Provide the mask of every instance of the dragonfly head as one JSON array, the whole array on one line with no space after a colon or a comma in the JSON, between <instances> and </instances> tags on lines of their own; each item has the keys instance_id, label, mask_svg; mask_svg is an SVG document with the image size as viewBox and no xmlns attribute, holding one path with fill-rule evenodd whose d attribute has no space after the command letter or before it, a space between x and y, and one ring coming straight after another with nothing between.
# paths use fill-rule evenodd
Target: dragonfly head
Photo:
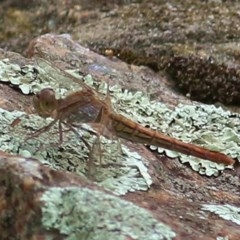
<instances>
[{"instance_id":1,"label":"dragonfly head","mask_svg":"<svg viewBox=\"0 0 240 240\"><path fill-rule=\"evenodd\" d=\"M38 115L44 118L50 117L54 117L54 114L56 114L56 112L58 104L58 100L56 99L54 90L50 88L44 88L33 97L33 104L36 111Z\"/></svg>"}]
</instances>

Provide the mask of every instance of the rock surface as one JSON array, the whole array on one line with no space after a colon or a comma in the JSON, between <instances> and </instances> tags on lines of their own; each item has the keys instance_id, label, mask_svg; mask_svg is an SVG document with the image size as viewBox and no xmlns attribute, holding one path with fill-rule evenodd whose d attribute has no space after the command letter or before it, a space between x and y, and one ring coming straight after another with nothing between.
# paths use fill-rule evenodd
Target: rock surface
<instances>
[{"instance_id":1,"label":"rock surface","mask_svg":"<svg viewBox=\"0 0 240 240\"><path fill-rule=\"evenodd\" d=\"M62 69L77 69L84 75L90 74L99 82L109 82L111 86L116 84L132 91L140 90L144 92L150 92L152 97L164 103L172 110L178 104L193 104L190 100L177 92L166 76L170 74L173 81L184 84L184 92L195 99L210 102L219 102L238 105L238 40L237 35L239 16L238 12L239 4L232 1L219 4L217 0L196 4L191 1L174 1L158 4L154 1L136 1L125 5L121 2L97 1L92 7L82 2L78 5L71 1L57 1L58 9L54 1L49 1L47 6L27 5L34 11L28 12L16 5L15 1L4 1L8 9L3 15L5 24L11 24L15 16L22 16L18 26L12 23L12 29L2 28L3 36L11 36L7 44L1 46L22 54L0 50L0 60L8 58L10 63L22 67L20 71L24 77L27 64L36 65L34 58L41 56L53 62ZM239 163L233 169L225 169L218 177L209 177L196 173L186 164L180 163L177 158L171 159L164 154L160 155L149 150L140 144L126 143L129 148L143 157L153 182L147 191L135 191L120 197L113 197L110 191L106 192L103 188L68 169L57 169L49 164L44 164L34 158L8 155L5 151L20 155L20 149L10 152L7 145L1 145L0 171L1 181L0 197L1 201L0 220L1 239L110 239L117 236L121 239L240 239L239 218ZM26 112L28 117L32 110L30 96L21 94L17 85L7 82L0 85L1 98L0 103L1 108L12 111L20 110ZM58 31L71 33L76 42L66 35L44 35L32 40L25 52L30 59L23 57L23 49L33 37L43 32L55 30L61 25ZM79 42L99 52L108 49L113 50L114 54L121 53L119 57L132 65L123 62L114 56L103 57L82 46ZM102 218L97 219L92 211L98 208L103 211ZM199 77L201 81L207 79L198 89L192 89ZM132 215L121 215L123 208L129 209ZM39 24L39 31L32 33L35 24ZM210 89L206 99L205 82ZM233 113L229 120L239 121ZM200 75L204 65L209 70ZM231 87L221 89L227 82ZM112 216L109 207L117 214ZM129 219L138 221L131 225ZM77 224L70 228L72 222L76 222L77 217ZM211 81L213 74L217 83ZM5 125L1 125L1 131L6 129ZM42 28L42 22L48 22ZM186 77L189 81L181 82ZM193 71L188 70L193 65ZM31 75L34 80L34 70ZM154 226L150 231L148 226ZM25 126L31 133L29 126ZM79 197L79 204L75 203ZM220 93L214 94L218 89Z\"/></svg>"},{"instance_id":2,"label":"rock surface","mask_svg":"<svg viewBox=\"0 0 240 240\"><path fill-rule=\"evenodd\" d=\"M236 223L221 218L214 214L203 210L204 204L213 204L221 206L228 204L238 207L239 195L238 170L226 170L216 178L209 178L201 176L194 172L185 165L181 165L177 159L171 160L164 156L158 156L138 144L129 144L129 147L135 150L148 160L148 168L154 184L150 188L148 192L137 192L125 194L124 199L132 202L141 207L148 209L158 221L160 225L164 223L170 227L164 226L160 235L155 233L160 231L157 227L146 239L161 239L161 235L168 240L175 236L180 239L188 238L195 239L203 238L208 239L227 236L233 239L237 239L240 233ZM71 187L78 187L81 191L90 190L94 184L80 178L73 173L59 172L50 169L51 167L43 166L36 160L3 155L1 159L2 193L3 208L1 212L3 239L14 239L10 229L14 228L19 239L41 239L46 239L50 235L59 239L73 236L71 231L67 230L60 224L44 225L44 209L50 201L55 202L54 197L67 194L77 194ZM102 74L101 68L95 68L91 66L103 66L109 71L114 73L115 78L109 78L115 83L124 77L129 68L125 63L116 62L96 54L82 47L73 41L67 36L45 35L32 41L28 49L28 54L32 56L40 55L58 64L62 69L79 66L81 72L86 72L103 81L108 81L108 74ZM78 236L83 236L87 239L96 239L92 236L98 233L93 231L92 235L83 235L87 232L80 232ZM15 62L20 60L19 65L26 59L13 57L9 60ZM5 102L11 101L14 107L14 101L9 94ZM135 76L139 75L137 67L131 70ZM120 239L128 239L127 235L123 232ZM46 214L51 218L53 213L46 209ZM24 108L28 107L29 101L26 97L26 104ZM141 236L148 236L135 233L141 240ZM55 216L56 224L59 220L59 216ZM107 235L108 229L108 223L105 230ZM132 218L137 218L138 212ZM4 54L4 58L8 55Z\"/></svg>"}]
</instances>

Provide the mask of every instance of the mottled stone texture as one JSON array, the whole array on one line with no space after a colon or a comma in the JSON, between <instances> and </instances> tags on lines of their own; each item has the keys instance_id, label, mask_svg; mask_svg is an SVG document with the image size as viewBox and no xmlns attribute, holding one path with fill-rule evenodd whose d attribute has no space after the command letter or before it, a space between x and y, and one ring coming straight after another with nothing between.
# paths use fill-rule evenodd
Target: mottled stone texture
<instances>
[{"instance_id":1,"label":"mottled stone texture","mask_svg":"<svg viewBox=\"0 0 240 240\"><path fill-rule=\"evenodd\" d=\"M36 161L33 159L25 159L20 157L8 155L10 156L1 156L0 161L0 180L1 184L0 191L1 206L0 215L0 231L1 239L9 239L13 240L20 239L47 239L47 236L55 236L55 239L63 239L60 234L55 233L52 230L48 231L42 227L41 218L41 207L40 198L42 194L48 187L47 185L53 180L47 177L53 177L50 170L42 166Z\"/></svg>"},{"instance_id":2,"label":"mottled stone texture","mask_svg":"<svg viewBox=\"0 0 240 240\"><path fill-rule=\"evenodd\" d=\"M0 180L1 184L0 191L0 225L1 239L5 240L28 239L39 240L46 239L97 239L101 240L108 239L132 239L131 236L147 239L171 239L176 235L170 228L154 219L147 211L136 206L126 201L121 200L102 191L98 191L95 185L73 175L61 172L57 172L39 164L36 160L2 154L0 161Z\"/></svg>"},{"instance_id":3,"label":"mottled stone texture","mask_svg":"<svg viewBox=\"0 0 240 240\"><path fill-rule=\"evenodd\" d=\"M209 178L199 175L191 170L187 165L183 165L176 159L172 160L164 156L158 156L142 146L135 144L128 144L132 149L148 160L148 167L154 183L148 192L137 192L128 194L123 197L141 207L148 209L160 224L167 224L172 230L164 227L163 236L173 236L172 231L176 233L177 239L216 239L216 237L226 237L238 240L240 235L239 227L236 223L222 219L216 215L202 210L202 205L207 203L239 205L239 190L238 165L235 170L226 170L219 176L215 178ZM42 196L50 191L52 187L60 187L60 191L70 187L84 187L90 190L97 189L95 185L80 178L73 173L61 172L53 170L49 167L41 165L37 160L1 154L0 165L1 190L0 195L1 202L0 224L1 239L67 239L66 231L61 235L61 228L57 228L57 220L55 225L46 225L51 227L46 227L42 221L42 211L43 207ZM89 73L103 81L108 81L108 76L102 69L115 73L110 80L116 84L119 79L129 81L127 72L129 71L140 79L149 77L149 72L136 67L129 69L125 63L100 56L79 45L66 36L50 35L45 35L33 40L28 49L29 56L39 55L51 60L63 69L78 66L81 72ZM29 106L29 97L24 97L18 92L18 98L12 97L9 89L9 94L2 96L2 103L10 101L12 109L16 108L20 98L24 106ZM162 81L160 88L164 95L172 96L183 103L189 101L174 94L160 75L150 75L155 77L155 81ZM19 61L19 57L11 57L13 61ZM124 234L122 239L132 239ZM175 105L170 99L169 106ZM8 56L4 51L1 57ZM49 202L54 202L54 197ZM24 57L20 61L24 63ZM119 209L119 213L123 211Z\"/></svg>"},{"instance_id":4,"label":"mottled stone texture","mask_svg":"<svg viewBox=\"0 0 240 240\"><path fill-rule=\"evenodd\" d=\"M8 58L10 62L23 66L30 63L35 64L34 60L27 59L23 56L33 57L39 55L53 62L62 69L78 69L84 75L90 74L100 81L106 81L112 85L117 84L131 91L141 90L153 98L166 104L172 109L179 103L192 105L192 99L209 103L218 103L238 106L235 110L239 111L239 55L239 19L240 5L238 1L211 0L207 1L151 0L96 0L92 1L80 0L21 1L6 0L0 2L0 59ZM226 206L239 207L240 197L239 164L235 165L233 170L225 170L217 177L206 177L192 171L188 165L150 151L143 146L129 143L128 146L147 160L148 168L153 180L153 184L148 192L137 192L125 194L124 199L150 211L159 223L167 224L176 234L176 239L201 239L236 240L240 239L239 212L234 212L223 219L214 206ZM45 226L42 221L43 196L48 196L54 187L59 187L59 192L67 192L67 188L74 187L91 191L97 189L106 195L104 190L72 173L57 171L42 165L37 160L7 155L1 151L0 156L0 239L34 240L51 239L67 239L67 230L60 234L61 229L56 227L60 221ZM11 111L21 110L32 114L31 97L21 94L14 85L0 82L0 107ZM61 206L62 202L54 195L50 195L48 204L56 202L56 206ZM42 35L48 32L69 33L74 40L64 35ZM123 239L155 239L153 238L140 238L123 235ZM90 51L87 47L108 57L106 58ZM232 112L231 121L240 121ZM102 211L107 208L94 204ZM86 216L94 216L89 209ZM68 215L74 216L75 212L68 211ZM94 239L86 235L82 239ZM0 146L5 151L9 146ZM162 229L170 232L168 236L173 236L169 230ZM107 214L102 218L108 220ZM146 220L137 222L144 224ZM120 208L119 214L124 211ZM203 209L203 205L209 205ZM122 218L118 216L118 222ZM115 234L120 236L119 231ZM113 226L111 222L108 227ZM126 231L131 231L126 227Z\"/></svg>"}]
</instances>

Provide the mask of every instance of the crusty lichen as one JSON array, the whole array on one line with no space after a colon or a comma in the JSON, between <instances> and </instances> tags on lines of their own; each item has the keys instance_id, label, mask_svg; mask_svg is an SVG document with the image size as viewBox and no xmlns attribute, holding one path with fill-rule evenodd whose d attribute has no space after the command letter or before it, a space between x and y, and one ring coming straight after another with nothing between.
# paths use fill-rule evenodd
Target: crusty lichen
<instances>
[{"instance_id":1,"label":"crusty lichen","mask_svg":"<svg viewBox=\"0 0 240 240\"><path fill-rule=\"evenodd\" d=\"M112 104L116 111L133 119L144 125L147 125L164 133L180 139L186 142L192 142L203 146L210 149L223 152L232 156L238 158L240 150L238 144L240 137L237 130L239 127L239 115L224 110L210 105L197 104L193 105L179 105L173 111L165 105L159 102L152 101L143 93L139 91L135 92L123 91L120 86L110 86L110 92ZM136 189L146 190L151 184L151 179L147 172L147 170L140 157L123 147L124 154L119 157L114 157L117 151L111 151L114 145L109 143L106 139L102 141L106 155L104 157L108 168L102 168L96 165L95 179L105 184L119 194L134 190L131 186L135 185ZM63 75L61 71L38 58L38 72L36 81L30 81L32 92L50 85L60 96L64 95L69 91L79 86L78 81L84 80L87 85L97 87L98 91L105 94L107 91L107 85L98 83L90 75L84 76L80 76L72 82L72 79ZM82 174L86 172L86 161L88 154L85 147L79 143L69 141L60 147L59 152L50 147L41 152L42 159L50 156L49 160L54 168L58 168L68 170ZM181 162L190 164L191 168L195 171L208 176L218 175L226 166L195 158L159 148L151 147L161 153L165 152L166 155L172 158L179 157ZM44 124L44 120L34 116L25 119L22 123L29 127L36 129ZM94 143L94 138L85 132L84 137L90 142ZM41 141L46 143L47 135L37 138ZM73 135L66 135L66 138L75 140L77 136ZM30 152L37 150L39 144L27 150ZM21 148L18 145L15 149L14 153L19 153ZM72 70L68 73L78 75L76 71ZM79 164L79 159L83 159L84 165ZM56 142L57 136L51 140ZM16 135L13 139L20 139ZM27 154L26 149L22 153ZM31 144L35 144L34 140ZM126 185L122 184L124 181Z\"/></svg>"},{"instance_id":2,"label":"crusty lichen","mask_svg":"<svg viewBox=\"0 0 240 240\"><path fill-rule=\"evenodd\" d=\"M212 150L223 152L235 158L240 158L239 152L240 150L238 144L240 137L238 130L240 123L239 118L239 114L233 113L224 110L220 107L216 107L213 105L198 104L192 105L179 105L173 110L169 109L166 105L158 102L150 101L148 97L141 92L137 92L133 93L126 91L117 90L115 86L114 91L117 98L113 98L113 105L119 98L117 108L123 115L130 116L141 124L149 126L154 129L158 129L165 134L168 134L185 142L190 142L201 145ZM156 150L160 153L164 152L171 158L180 157L180 161L184 163L189 163L193 170L208 176L217 175L227 166L185 155L175 152L163 149L159 147L151 146L151 149Z\"/></svg>"},{"instance_id":3,"label":"crusty lichen","mask_svg":"<svg viewBox=\"0 0 240 240\"><path fill-rule=\"evenodd\" d=\"M146 210L139 207L131 203L118 198L96 190L92 190L85 188L70 187L64 188L60 188L54 187L45 192L40 199L44 202L42 209L42 223L45 228L52 230L57 230L67 237L64 239L72 240L76 239L103 240L109 239L124 240L129 238L134 239L149 239L153 240L168 239L173 239L176 235L169 226L159 222Z\"/></svg>"},{"instance_id":4,"label":"crusty lichen","mask_svg":"<svg viewBox=\"0 0 240 240\"><path fill-rule=\"evenodd\" d=\"M15 64L9 62L9 59L2 59L4 60L0 60L0 81L4 82L8 82L12 84L14 86L18 86L23 93L26 94L33 92L32 89L34 87L37 74L34 68L35 67L31 65L27 65L21 68L19 65Z\"/></svg>"},{"instance_id":5,"label":"crusty lichen","mask_svg":"<svg viewBox=\"0 0 240 240\"><path fill-rule=\"evenodd\" d=\"M235 206L233 206L229 204L220 205L214 204L203 204L202 207L203 210L208 211L209 211L218 215L222 218L226 220L229 220L239 225L240 225L240 208Z\"/></svg>"},{"instance_id":6,"label":"crusty lichen","mask_svg":"<svg viewBox=\"0 0 240 240\"><path fill-rule=\"evenodd\" d=\"M19 65L15 64L9 62L9 59L0 60L0 81L9 83L16 87L19 87L23 94L35 93L46 87L51 87L56 90L56 95L61 96L68 91L81 87L77 82L73 82L69 83L68 79L65 78L58 69L50 66L43 59L39 58L35 60L34 65L27 65L20 67ZM79 76L80 80L83 76Z\"/></svg>"},{"instance_id":7,"label":"crusty lichen","mask_svg":"<svg viewBox=\"0 0 240 240\"><path fill-rule=\"evenodd\" d=\"M27 142L25 138L31 136L32 132L49 123L51 119L44 120L40 117L35 115L26 115L22 112L9 112L0 108L0 120L1 124L0 133L0 149L7 152L21 155L27 157L34 157L38 159L43 163L48 165L55 169L58 169L72 172L84 176L89 175L88 158L89 153L86 147L77 136L70 132L68 133L64 133L64 143L59 146L59 137L57 133L58 130L56 126L51 130L35 138L30 138ZM102 166L97 163L91 169L94 174L93 178L101 185L117 194L124 194L129 191L143 190L147 190L152 183L151 178L141 156L136 153L129 151L126 146L122 146L123 154L120 155L122 149L119 149L119 155L117 158L118 149L113 150L114 145L112 141L110 144L108 139L101 139L102 159ZM85 140L92 144L95 140L95 138L85 131L81 131ZM8 124L18 117L22 118L20 123L12 129ZM116 147L119 147L119 143L115 143ZM51 134L51 138L49 138L49 134Z\"/></svg>"},{"instance_id":8,"label":"crusty lichen","mask_svg":"<svg viewBox=\"0 0 240 240\"><path fill-rule=\"evenodd\" d=\"M80 142L74 134L64 134L68 141L65 140L64 144L58 147L58 134L54 134L57 130L56 128L50 132L53 136L49 140L49 133L43 134L37 138L26 142L24 139L27 134L31 134L30 129L36 130L48 123L51 120L44 120L36 116L32 115L28 117L22 113L18 112L10 113L1 109L0 117L3 131L7 135L1 135L1 150L25 156L33 156L39 159L44 163L49 165L55 169L60 169L70 171L82 175L88 175L88 151L82 142ZM92 177L102 185L102 186L112 190L115 194L124 194L129 191L142 190L147 190L152 183L152 181L147 169L140 156L136 153L129 151L127 147L122 146L123 155L116 157L117 152L121 153L121 149L113 150L114 145L112 141L110 145L106 139L101 141L101 149L105 149L100 153L105 161L101 166L95 165ZM48 64L45 60L37 59L36 63L37 71L32 68L25 67L25 76L30 78L29 82L25 81L22 75L23 69L14 64L9 64L7 60L2 61L3 65L2 75L4 80L7 75L8 81L13 82L23 90L22 85L22 81L29 86L24 89L28 89L28 93L38 91L43 88L50 86L55 89L58 96L64 96L67 91L75 89L80 86L77 82L72 82L64 76L60 70ZM22 122L8 133L9 123L21 115ZM95 142L94 136L90 136L85 130L84 137L90 143ZM28 69L31 72L37 72L34 82L28 73ZM91 76L85 76L86 81L94 82ZM15 78L9 78L12 74Z\"/></svg>"},{"instance_id":9,"label":"crusty lichen","mask_svg":"<svg viewBox=\"0 0 240 240\"><path fill-rule=\"evenodd\" d=\"M219 236L215 239L218 240L229 240L228 236L225 236L221 237L223 236Z\"/></svg>"}]
</instances>

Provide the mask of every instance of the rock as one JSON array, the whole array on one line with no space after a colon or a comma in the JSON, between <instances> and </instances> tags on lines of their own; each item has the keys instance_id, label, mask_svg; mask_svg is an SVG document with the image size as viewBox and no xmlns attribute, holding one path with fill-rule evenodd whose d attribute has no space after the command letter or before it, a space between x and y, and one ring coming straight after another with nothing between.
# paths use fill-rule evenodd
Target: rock
<instances>
[{"instance_id":1,"label":"rock","mask_svg":"<svg viewBox=\"0 0 240 240\"><path fill-rule=\"evenodd\" d=\"M139 175L143 174L148 191L137 191L127 194L123 197L116 197L91 181L79 176L84 169L74 172L80 166L86 164L85 153L81 155L82 159L66 161L67 157L64 153L70 154L75 148L66 149L66 146L53 151L48 147L44 166L41 157L37 160L30 157L24 157L8 155L1 153L0 166L2 185L0 193L2 206L0 214L1 224L0 229L4 239L12 239L16 236L20 239L110 239L119 237L119 239L173 239L175 236L180 239L197 239L201 238L208 239L227 237L237 240L240 234L238 223L232 216L237 216L239 198L238 194L239 180L235 171L225 169L221 175L215 178L204 177L193 171L186 165L182 165L179 161L170 159L164 155L158 156L141 145L133 144L128 144L129 149L137 153L142 158L148 159L140 166L136 167L133 173ZM65 35L54 35L48 34L33 40L28 49L28 55L36 58L38 56L46 58L62 69L79 68L80 75L85 76L89 74L95 78L116 84L120 78L127 81L126 72L130 72L140 80L141 78L139 74L143 68L133 67L129 71L129 66L119 61L99 56L78 44ZM22 127L18 127L18 123L12 134L8 132L6 125L12 117L11 113L5 112L1 121L2 134L6 139L1 138L1 146L18 154L19 149L27 155L22 146L26 147L28 143L24 141L20 142L20 132L38 128L30 121L40 123L41 119L30 115L26 117L29 121L22 119ZM26 68L25 64L19 64L19 69L14 72L21 80L26 71L21 76L22 69L32 73L30 78L38 80L40 68L38 68L33 57L31 67ZM44 77L49 79L48 85L55 79L48 70L49 75ZM49 136L42 139L48 145L48 139L54 138L54 134ZM65 83L68 87L78 83L69 81ZM230 115L236 122L230 122L235 126L238 117ZM31 86L30 91L34 92L37 82ZM136 163L138 156L130 154ZM37 148L36 142L32 139L31 144ZM117 168L113 166L111 170L114 174ZM169 106L173 109L174 103L169 102ZM53 162L46 162L47 158L51 158ZM75 170L69 174L70 166ZM136 182L132 181L130 185L134 187ZM238 139L237 133L231 137ZM147 166L147 171L145 172L143 165ZM101 217L97 218L96 210ZM183 103L189 102L182 98ZM40 79L44 81L43 73ZM56 78L62 84L60 77ZM87 78L91 83L91 76ZM151 183L147 174L151 176ZM79 156L74 151L73 155ZM14 145L11 139L15 140ZM177 94L172 93L177 98ZM168 113L170 110L164 109ZM201 108L200 104L197 108Z\"/></svg>"}]
</instances>

